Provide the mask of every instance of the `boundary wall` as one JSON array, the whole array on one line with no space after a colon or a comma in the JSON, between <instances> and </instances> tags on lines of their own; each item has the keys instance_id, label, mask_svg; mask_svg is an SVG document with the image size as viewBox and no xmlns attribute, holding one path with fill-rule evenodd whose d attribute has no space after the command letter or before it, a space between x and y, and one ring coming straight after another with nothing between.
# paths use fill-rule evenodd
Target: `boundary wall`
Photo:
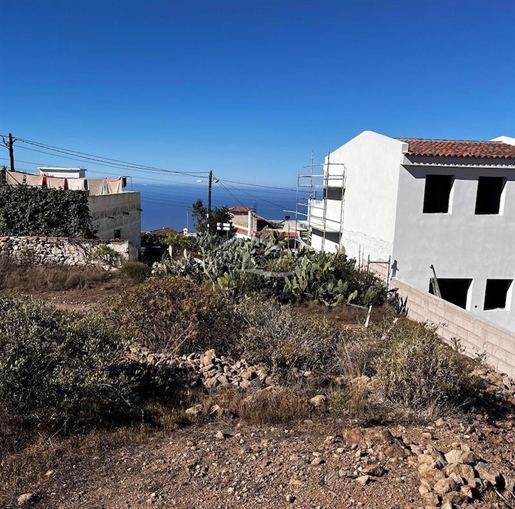
<instances>
[{"instance_id":1,"label":"boundary wall","mask_svg":"<svg viewBox=\"0 0 515 509\"><path fill-rule=\"evenodd\" d=\"M466 355L472 357L485 355L485 362L493 367L499 372L506 374L515 379L515 333L496 325L473 314L455 305L428 293L422 292L403 282L393 278L390 283L391 288L397 288L400 297L407 298L408 318L421 322L429 322L438 326L437 332L447 343L452 344L457 338Z\"/></svg>"},{"instance_id":2,"label":"boundary wall","mask_svg":"<svg viewBox=\"0 0 515 509\"><path fill-rule=\"evenodd\" d=\"M138 260L138 251L129 240L118 240L104 241L97 239L73 239L62 237L18 237L11 236L7 237L0 237L0 257L20 263L26 263L73 266L98 265L108 268L110 260L95 256L95 252L102 246L106 246L118 253L118 261Z\"/></svg>"}]
</instances>

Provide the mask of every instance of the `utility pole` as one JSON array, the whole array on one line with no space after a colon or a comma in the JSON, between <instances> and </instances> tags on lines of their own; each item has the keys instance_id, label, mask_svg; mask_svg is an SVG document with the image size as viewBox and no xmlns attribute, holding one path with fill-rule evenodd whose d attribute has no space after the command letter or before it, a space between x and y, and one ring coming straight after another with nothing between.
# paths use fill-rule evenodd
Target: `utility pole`
<instances>
[{"instance_id":1,"label":"utility pole","mask_svg":"<svg viewBox=\"0 0 515 509\"><path fill-rule=\"evenodd\" d=\"M209 234L210 225L210 221L212 205L212 191L213 177L213 173L211 169L209 173L208 194L208 199L207 220L207 230Z\"/></svg>"},{"instance_id":2,"label":"utility pole","mask_svg":"<svg viewBox=\"0 0 515 509\"><path fill-rule=\"evenodd\" d=\"M14 150L13 145L14 147L14 141L11 133L9 133L9 146L8 146L10 162L10 169L13 173L15 171L14 156Z\"/></svg>"},{"instance_id":3,"label":"utility pole","mask_svg":"<svg viewBox=\"0 0 515 509\"><path fill-rule=\"evenodd\" d=\"M2 144L7 148L9 152L10 166L10 171L15 171L14 156L14 142L17 140L13 138L12 133L9 133L7 142L3 135L2 138L1 136L3 142Z\"/></svg>"}]
</instances>

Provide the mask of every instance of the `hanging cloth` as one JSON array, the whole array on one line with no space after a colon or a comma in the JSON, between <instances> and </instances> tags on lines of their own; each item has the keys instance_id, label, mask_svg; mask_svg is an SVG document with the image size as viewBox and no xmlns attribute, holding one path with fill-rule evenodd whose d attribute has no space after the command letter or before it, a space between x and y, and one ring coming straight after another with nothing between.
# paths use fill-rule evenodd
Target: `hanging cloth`
<instances>
[{"instance_id":1,"label":"hanging cloth","mask_svg":"<svg viewBox=\"0 0 515 509\"><path fill-rule=\"evenodd\" d=\"M86 179L82 178L71 178L67 180L68 184L68 189L71 190L81 190L81 191L86 189Z\"/></svg>"},{"instance_id":2,"label":"hanging cloth","mask_svg":"<svg viewBox=\"0 0 515 509\"><path fill-rule=\"evenodd\" d=\"M122 191L122 177L117 177L115 178L108 178L106 179L108 192L110 194L114 194L121 193Z\"/></svg>"},{"instance_id":3,"label":"hanging cloth","mask_svg":"<svg viewBox=\"0 0 515 509\"><path fill-rule=\"evenodd\" d=\"M64 189L66 186L66 178L47 177L47 187L53 189Z\"/></svg>"},{"instance_id":4,"label":"hanging cloth","mask_svg":"<svg viewBox=\"0 0 515 509\"><path fill-rule=\"evenodd\" d=\"M107 193L105 191L106 185L105 179L88 179L87 183L89 191L90 191L90 195L102 195Z\"/></svg>"},{"instance_id":5,"label":"hanging cloth","mask_svg":"<svg viewBox=\"0 0 515 509\"><path fill-rule=\"evenodd\" d=\"M41 175L28 175L27 173L26 178L26 185L32 187L41 187L43 184L43 176Z\"/></svg>"},{"instance_id":6,"label":"hanging cloth","mask_svg":"<svg viewBox=\"0 0 515 509\"><path fill-rule=\"evenodd\" d=\"M11 186L22 185L24 184L25 176L25 174L20 172L12 171L8 171L7 170L6 175L7 184Z\"/></svg>"}]
</instances>

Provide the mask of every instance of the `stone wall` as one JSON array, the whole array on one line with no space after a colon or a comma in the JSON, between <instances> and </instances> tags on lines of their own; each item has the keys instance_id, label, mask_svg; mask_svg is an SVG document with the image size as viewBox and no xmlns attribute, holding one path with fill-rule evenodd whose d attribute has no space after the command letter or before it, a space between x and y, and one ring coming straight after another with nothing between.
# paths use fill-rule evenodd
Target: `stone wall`
<instances>
[{"instance_id":1,"label":"stone wall","mask_svg":"<svg viewBox=\"0 0 515 509\"><path fill-rule=\"evenodd\" d=\"M438 326L438 334L447 342L452 344L455 338L459 340L467 355L471 357L485 354L486 362L500 372L505 373L511 377L515 377L515 334L511 331L498 326L446 301L428 293L422 292L405 283L394 278L391 282L391 288L398 288L400 297L407 298L408 317L419 322L429 322Z\"/></svg>"},{"instance_id":2,"label":"stone wall","mask_svg":"<svg viewBox=\"0 0 515 509\"><path fill-rule=\"evenodd\" d=\"M45 264L74 266L93 265L106 266L106 260L95 256L102 252L102 246L106 246L117 252L119 261L132 260L138 260L138 250L127 240L103 241L96 239L73 239L57 237L0 237L0 258L7 258L16 262L25 263Z\"/></svg>"}]
</instances>

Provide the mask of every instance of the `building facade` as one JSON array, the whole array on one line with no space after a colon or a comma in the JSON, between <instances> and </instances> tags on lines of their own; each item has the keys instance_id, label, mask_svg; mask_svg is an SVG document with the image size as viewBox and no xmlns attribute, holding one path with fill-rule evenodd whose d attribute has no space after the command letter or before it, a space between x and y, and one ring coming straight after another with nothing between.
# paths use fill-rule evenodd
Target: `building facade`
<instances>
[{"instance_id":1,"label":"building facade","mask_svg":"<svg viewBox=\"0 0 515 509\"><path fill-rule=\"evenodd\" d=\"M513 291L515 270L515 139L503 137L490 141L427 140L390 138L370 131L365 131L330 154L325 160L323 195L322 200L310 200L308 216L311 246L319 250L333 251L343 245L348 255L359 260L383 261L389 268L389 275L407 283L422 291L440 292L444 299L511 331L515 331L515 295ZM436 272L438 289L431 282Z\"/></svg>"}]
</instances>

